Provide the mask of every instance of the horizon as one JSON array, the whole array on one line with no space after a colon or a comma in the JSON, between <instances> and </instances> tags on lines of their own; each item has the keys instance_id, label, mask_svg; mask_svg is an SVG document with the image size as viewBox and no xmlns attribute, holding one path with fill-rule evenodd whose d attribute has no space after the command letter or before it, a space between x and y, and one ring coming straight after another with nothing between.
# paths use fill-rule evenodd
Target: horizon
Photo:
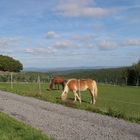
<instances>
[{"instance_id":1,"label":"horizon","mask_svg":"<svg viewBox=\"0 0 140 140\"><path fill-rule=\"evenodd\" d=\"M22 1L14 0L7 0L5 1L0 1L0 16L1 20L0 25L0 54L10 56L18 60L22 63L24 68L36 67L41 69L46 68L60 68L69 67L67 68L76 67L119 67L130 66L134 63L137 63L140 58L140 0L110 0L106 1L98 0L46 0L48 1L40 0L37 1L33 0L26 0Z\"/></svg>"},{"instance_id":2,"label":"horizon","mask_svg":"<svg viewBox=\"0 0 140 140\"><path fill-rule=\"evenodd\" d=\"M35 67L29 67L23 68L22 72L23 71L28 71L26 72L31 71L36 72L34 71L41 72L46 72L51 71L49 72L54 71L62 71L77 70L94 70L107 69L120 68L131 67L129 66L99 66L89 67L83 66L85 67L80 66L82 67L78 66L80 67L48 67L50 68L45 67L41 68Z\"/></svg>"}]
</instances>

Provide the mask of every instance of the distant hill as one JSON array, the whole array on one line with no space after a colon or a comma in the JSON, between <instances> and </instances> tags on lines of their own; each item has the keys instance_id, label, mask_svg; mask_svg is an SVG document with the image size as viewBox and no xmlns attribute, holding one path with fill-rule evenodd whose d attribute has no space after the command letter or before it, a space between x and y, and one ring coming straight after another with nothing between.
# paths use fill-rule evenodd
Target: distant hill
<instances>
[{"instance_id":1,"label":"distant hill","mask_svg":"<svg viewBox=\"0 0 140 140\"><path fill-rule=\"evenodd\" d=\"M113 68L117 68L121 66L113 66L115 67L111 66L96 66L94 67L64 67L58 68L60 67L52 68L38 68L32 67L28 68L24 68L23 71L27 71L38 72L59 72L66 71L79 70L83 70L98 69L102 69Z\"/></svg>"}]
</instances>

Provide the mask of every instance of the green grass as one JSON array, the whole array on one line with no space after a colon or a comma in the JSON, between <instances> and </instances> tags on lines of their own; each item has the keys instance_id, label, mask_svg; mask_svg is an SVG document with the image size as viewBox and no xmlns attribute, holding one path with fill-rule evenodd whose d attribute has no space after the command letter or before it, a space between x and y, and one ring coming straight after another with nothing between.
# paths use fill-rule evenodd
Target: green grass
<instances>
[{"instance_id":1,"label":"green grass","mask_svg":"<svg viewBox=\"0 0 140 140\"><path fill-rule=\"evenodd\" d=\"M30 126L27 125L12 118L5 114L0 112L0 139L3 140L49 140L49 137L44 134L40 131L30 127Z\"/></svg>"},{"instance_id":2,"label":"green grass","mask_svg":"<svg viewBox=\"0 0 140 140\"><path fill-rule=\"evenodd\" d=\"M55 103L59 103L70 107L82 109L107 115L119 118L122 118L129 121L134 122L140 123L140 87L132 87L126 86L122 87L122 86L102 85L98 85L98 95L96 105L91 105L90 102L91 98L89 93L87 92L89 91L83 92L81 93L82 99L82 104L79 104L79 102L75 103L73 103L73 97L72 93L68 93L68 98L66 102L63 102L60 100L61 90L53 90L51 91L47 90L48 86L48 84L42 84L41 87L42 94L40 96L38 93L38 85L35 83L30 83L26 84L22 83L18 83L14 84L14 88L12 89L10 88L10 84L6 83L0 83L0 89L22 95L26 96L30 96L34 97L51 102Z\"/></svg>"}]
</instances>

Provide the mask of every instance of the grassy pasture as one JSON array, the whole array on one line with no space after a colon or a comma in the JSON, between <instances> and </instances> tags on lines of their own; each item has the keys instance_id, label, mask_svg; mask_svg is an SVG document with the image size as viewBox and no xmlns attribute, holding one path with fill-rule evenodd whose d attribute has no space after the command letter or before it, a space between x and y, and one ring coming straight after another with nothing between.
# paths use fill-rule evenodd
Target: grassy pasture
<instances>
[{"instance_id":1,"label":"grassy pasture","mask_svg":"<svg viewBox=\"0 0 140 140\"><path fill-rule=\"evenodd\" d=\"M0 112L0 139L3 140L49 140L49 137L48 137L44 134L41 133L41 131L39 131L35 129L34 129L27 125L12 118L5 114Z\"/></svg>"},{"instance_id":2,"label":"grassy pasture","mask_svg":"<svg viewBox=\"0 0 140 140\"><path fill-rule=\"evenodd\" d=\"M123 87L119 86L107 85L103 85L99 84L98 87L98 95L96 105L91 105L90 102L91 98L89 93L87 92L89 91L83 92L81 94L82 100L82 104L79 104L79 102L75 103L73 103L73 97L72 93L68 93L68 98L66 102L63 102L60 100L61 90L54 90L50 91L46 89L48 89L48 84L41 84L41 95L37 94L39 93L38 85L35 83L15 83L13 89L10 88L10 84L6 83L0 83L0 89L3 90L12 92L21 95L26 96L30 96L34 97L51 102L56 103L64 104L64 105L72 107L91 111L115 117L120 118L134 122L140 123L140 87L133 87L125 86Z\"/></svg>"}]
</instances>

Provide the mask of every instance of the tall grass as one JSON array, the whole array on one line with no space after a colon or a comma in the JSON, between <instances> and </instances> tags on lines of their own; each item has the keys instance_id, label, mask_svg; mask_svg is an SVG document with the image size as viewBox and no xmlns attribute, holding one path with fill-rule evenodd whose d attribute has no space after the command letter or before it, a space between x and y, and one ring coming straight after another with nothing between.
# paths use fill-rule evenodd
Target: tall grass
<instances>
[{"instance_id":1,"label":"tall grass","mask_svg":"<svg viewBox=\"0 0 140 140\"><path fill-rule=\"evenodd\" d=\"M5 114L0 112L0 139L3 140L50 140L50 138L46 135L42 133L42 132L31 127L27 125L12 118Z\"/></svg>"}]
</instances>

